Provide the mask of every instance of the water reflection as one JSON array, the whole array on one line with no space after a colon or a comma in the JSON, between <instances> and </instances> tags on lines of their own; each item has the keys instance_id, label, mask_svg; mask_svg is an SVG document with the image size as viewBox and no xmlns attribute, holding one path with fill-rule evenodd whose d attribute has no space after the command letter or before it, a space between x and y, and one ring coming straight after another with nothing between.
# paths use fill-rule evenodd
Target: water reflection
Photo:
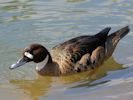
<instances>
[{"instance_id":1,"label":"water reflection","mask_svg":"<svg viewBox=\"0 0 133 100\"><path fill-rule=\"evenodd\" d=\"M33 100L39 100L37 99L41 96L45 96L48 90L51 86L52 81L52 77L43 77L39 76L36 80L10 80L10 83L16 85L21 89L24 90L24 93L27 93L31 98L32 96Z\"/></svg>"},{"instance_id":2,"label":"water reflection","mask_svg":"<svg viewBox=\"0 0 133 100\"><path fill-rule=\"evenodd\" d=\"M85 2L87 0L67 0L67 2Z\"/></svg>"},{"instance_id":3,"label":"water reflection","mask_svg":"<svg viewBox=\"0 0 133 100\"><path fill-rule=\"evenodd\" d=\"M78 87L82 87L86 86L90 87L95 86L97 85L106 83L108 81L104 81L99 83L93 84L89 84L93 81L103 77L106 76L108 71L116 70L118 69L122 69L122 64L118 64L113 58L112 56L105 64L98 68L94 70L89 71L77 74L76 74L65 76L58 77L58 80L56 80L56 83L64 84L68 84L72 83L79 82L78 85L74 86L74 88ZM45 77L37 76L39 77L35 80L10 80L10 83L16 85L21 89L25 91L25 93L28 93L32 98L33 96L34 100L38 100L39 97L44 96L45 96L47 92L50 88L52 84L54 84L55 81L53 81L53 77ZM84 84L80 84L80 82L78 81L82 81L83 83Z\"/></svg>"},{"instance_id":4,"label":"water reflection","mask_svg":"<svg viewBox=\"0 0 133 100\"><path fill-rule=\"evenodd\" d=\"M16 21L30 18L32 15L36 14L35 10L33 8L33 4L30 2L33 2L33 0L26 0L22 1L18 0L11 0L13 1L2 3L0 3L1 7L0 8L1 15L0 18L0 22L2 23L9 22L7 23L12 22L16 22Z\"/></svg>"}]
</instances>

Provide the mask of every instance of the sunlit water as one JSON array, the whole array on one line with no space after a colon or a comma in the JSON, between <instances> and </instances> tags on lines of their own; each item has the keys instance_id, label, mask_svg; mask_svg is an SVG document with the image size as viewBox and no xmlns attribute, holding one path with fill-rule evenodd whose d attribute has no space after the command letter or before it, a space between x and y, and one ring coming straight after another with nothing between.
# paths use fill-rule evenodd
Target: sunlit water
<instances>
[{"instance_id":1,"label":"sunlit water","mask_svg":"<svg viewBox=\"0 0 133 100\"><path fill-rule=\"evenodd\" d=\"M133 30L133 1L131 0L0 0L0 100L64 100L69 100L67 99L76 100L132 100L133 96ZM46 48L50 49L57 44L74 37L87 34L89 35L94 34L104 28L108 26L112 27L112 32L126 25L129 25L131 29L130 33L120 42L115 51L113 56L103 65L101 67L89 72L81 73L73 75L58 77L42 77L38 75L35 71L35 65L32 63L26 65L13 71L9 70L9 66L17 60L21 56L21 52L24 47L32 43L38 43L43 44Z\"/></svg>"}]
</instances>

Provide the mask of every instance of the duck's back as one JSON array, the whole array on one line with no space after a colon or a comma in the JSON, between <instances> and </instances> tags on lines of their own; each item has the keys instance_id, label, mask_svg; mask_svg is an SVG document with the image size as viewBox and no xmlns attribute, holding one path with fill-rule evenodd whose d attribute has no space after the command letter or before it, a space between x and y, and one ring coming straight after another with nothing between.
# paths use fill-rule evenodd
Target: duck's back
<instances>
[{"instance_id":1,"label":"duck's back","mask_svg":"<svg viewBox=\"0 0 133 100\"><path fill-rule=\"evenodd\" d=\"M72 71L73 71L74 68L77 62L79 62L79 61L85 54L89 54L91 55L94 50L99 46L103 46L103 48L106 41L108 32L109 32L110 28L105 28L105 29L98 33L98 34L91 36L80 36L67 41L54 47L51 51L51 55L54 61L58 63L60 68L62 71L62 73L68 73Z\"/></svg>"}]
</instances>

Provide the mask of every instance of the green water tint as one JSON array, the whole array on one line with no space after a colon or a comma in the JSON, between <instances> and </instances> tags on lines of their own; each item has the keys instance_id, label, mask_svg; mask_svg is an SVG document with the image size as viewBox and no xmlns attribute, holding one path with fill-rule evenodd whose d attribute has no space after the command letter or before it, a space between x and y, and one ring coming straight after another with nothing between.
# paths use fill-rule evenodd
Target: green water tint
<instances>
[{"instance_id":1,"label":"green water tint","mask_svg":"<svg viewBox=\"0 0 133 100\"><path fill-rule=\"evenodd\" d=\"M63 100L68 100L62 93L68 90L72 90L77 89L81 87L98 87L98 86L114 79L109 78L107 81L101 81L100 83L90 84L106 76L110 75L109 71L113 71L123 69L123 65L126 66L129 64L129 67L132 67L133 57L132 58L133 40L132 38L133 34L132 30L133 28L133 19L132 0L0 0L0 56L1 54L0 63L0 100L8 100L10 97L10 100L44 100L49 96L56 94L57 96L49 100L58 100L58 96L62 96ZM113 56L101 66L93 70L81 73L66 76L56 77L42 77L36 74L34 67L36 66L28 64L24 66L13 71L11 71L8 69L10 65L20 58L22 49L26 46L32 43L39 43L43 45L50 50L50 49L56 45L74 37L85 35L91 35L96 33L108 26L112 27L111 33L112 32L125 26L129 25L131 29L130 33L125 37L123 38L116 48ZM83 100L79 98L90 98L91 94L83 93L84 89L79 92L79 96L77 91L74 92L74 97L72 98L77 98L77 100ZM124 77L123 74L128 77L132 78L132 68L130 73L130 71L121 70L124 72L120 72L118 76ZM124 86L121 88L118 86L109 86L112 88L117 88L124 90L133 88L132 83L127 85L127 81L124 83L126 87L128 85L131 87L124 88ZM103 96L105 97L110 96L113 92L105 92L109 94ZM108 89L103 87L104 91L100 91L101 95ZM90 88L86 88L87 92L90 91ZM100 98L94 93L95 98ZM99 87L96 91L96 94L99 90ZM130 92L128 90L124 92L126 93ZM128 82L131 80L129 78ZM65 88L67 90L62 90ZM110 90L112 91L116 89ZM73 93L69 93L72 95ZM117 94L118 92L114 93ZM108 99L101 99L106 100Z\"/></svg>"},{"instance_id":2,"label":"green water tint","mask_svg":"<svg viewBox=\"0 0 133 100\"><path fill-rule=\"evenodd\" d=\"M38 100L38 97L46 94L48 90L51 86L52 82L52 77L40 77L40 75L37 79L33 80L10 80L10 83L14 85L18 86L18 88L23 90L23 92L24 90L26 94L30 95L30 98L31 96L34 100Z\"/></svg>"}]
</instances>

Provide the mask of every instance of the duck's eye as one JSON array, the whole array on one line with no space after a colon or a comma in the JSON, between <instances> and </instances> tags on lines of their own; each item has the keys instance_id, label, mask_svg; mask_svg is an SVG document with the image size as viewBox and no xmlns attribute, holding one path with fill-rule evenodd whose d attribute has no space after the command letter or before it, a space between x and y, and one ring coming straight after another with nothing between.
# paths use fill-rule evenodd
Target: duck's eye
<instances>
[{"instance_id":1,"label":"duck's eye","mask_svg":"<svg viewBox=\"0 0 133 100\"><path fill-rule=\"evenodd\" d=\"M31 53L27 52L25 52L24 55L25 56L30 59L33 59L34 57Z\"/></svg>"}]
</instances>

